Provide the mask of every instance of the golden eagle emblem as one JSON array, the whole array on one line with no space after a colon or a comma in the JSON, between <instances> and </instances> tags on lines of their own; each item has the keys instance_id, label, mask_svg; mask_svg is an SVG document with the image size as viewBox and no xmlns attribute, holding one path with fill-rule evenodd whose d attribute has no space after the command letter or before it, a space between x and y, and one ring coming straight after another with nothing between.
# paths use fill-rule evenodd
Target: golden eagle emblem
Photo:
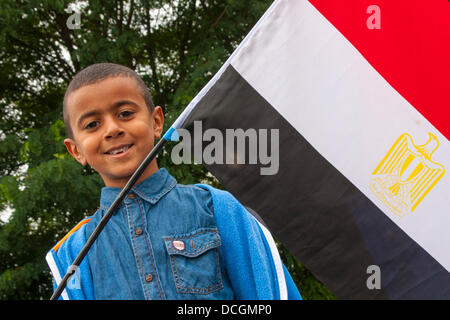
<instances>
[{"instance_id":1,"label":"golden eagle emblem","mask_svg":"<svg viewBox=\"0 0 450 320\"><path fill-rule=\"evenodd\" d=\"M400 136L389 151L384 158L373 172L374 177L370 180L370 188L378 198L398 216L403 217L414 211L423 199L443 176L445 172L445 168L442 165L432 161L431 156L439 146L436 136L429 132L429 140L423 145L415 145L410 135L406 133Z\"/></svg>"}]
</instances>

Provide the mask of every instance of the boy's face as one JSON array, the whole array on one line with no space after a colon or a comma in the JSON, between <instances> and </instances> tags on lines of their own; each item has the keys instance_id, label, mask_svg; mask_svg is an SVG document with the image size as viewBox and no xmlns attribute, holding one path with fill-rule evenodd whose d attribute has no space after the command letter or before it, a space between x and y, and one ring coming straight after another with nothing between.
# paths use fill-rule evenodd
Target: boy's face
<instances>
[{"instance_id":1,"label":"boy's face","mask_svg":"<svg viewBox=\"0 0 450 320\"><path fill-rule=\"evenodd\" d=\"M66 101L66 108L73 134L73 139L65 139L64 142L68 150L77 161L84 165L88 164L100 174L106 186L117 187L123 187L139 165L154 146L154 139L161 137L163 122L163 114L161 108L157 107L150 113L134 79L127 77L120 76L106 79L100 82L82 87L70 93ZM137 183L145 179L158 170L155 159L147 168Z\"/></svg>"}]
</instances>

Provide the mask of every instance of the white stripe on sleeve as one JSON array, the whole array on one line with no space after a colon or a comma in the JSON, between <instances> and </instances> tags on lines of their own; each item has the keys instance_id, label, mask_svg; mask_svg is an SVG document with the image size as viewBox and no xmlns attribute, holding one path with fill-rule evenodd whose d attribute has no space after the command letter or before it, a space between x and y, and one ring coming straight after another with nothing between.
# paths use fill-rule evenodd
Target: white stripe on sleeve
<instances>
[{"instance_id":1,"label":"white stripe on sleeve","mask_svg":"<svg viewBox=\"0 0 450 320\"><path fill-rule=\"evenodd\" d=\"M269 245L276 271L277 277L280 293L280 300L287 300L288 296L286 282L282 262L277 248L274 240L271 234L267 228L263 225L255 218L252 216L258 223L264 235L266 240Z\"/></svg>"},{"instance_id":2,"label":"white stripe on sleeve","mask_svg":"<svg viewBox=\"0 0 450 320\"><path fill-rule=\"evenodd\" d=\"M51 251L47 253L46 258L47 263L58 286L62 279L58 268L51 252ZM69 300L68 294L67 293L65 289L64 290L61 295L64 300Z\"/></svg>"}]
</instances>

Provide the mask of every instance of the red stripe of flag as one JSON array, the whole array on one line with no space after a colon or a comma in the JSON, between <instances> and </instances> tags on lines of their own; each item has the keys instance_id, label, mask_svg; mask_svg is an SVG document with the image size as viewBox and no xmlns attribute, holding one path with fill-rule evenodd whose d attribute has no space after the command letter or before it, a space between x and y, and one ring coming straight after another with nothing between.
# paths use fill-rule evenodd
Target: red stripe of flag
<instances>
[{"instance_id":1,"label":"red stripe of flag","mask_svg":"<svg viewBox=\"0 0 450 320\"><path fill-rule=\"evenodd\" d=\"M450 141L450 12L450 0L435 0L431 1L417 0L348 0L344 1L328 0L310 0L317 10L345 36L352 44L390 85L396 90ZM366 22L373 13L367 13L367 8L372 5L377 5L380 10L380 29L368 29Z\"/></svg>"}]
</instances>

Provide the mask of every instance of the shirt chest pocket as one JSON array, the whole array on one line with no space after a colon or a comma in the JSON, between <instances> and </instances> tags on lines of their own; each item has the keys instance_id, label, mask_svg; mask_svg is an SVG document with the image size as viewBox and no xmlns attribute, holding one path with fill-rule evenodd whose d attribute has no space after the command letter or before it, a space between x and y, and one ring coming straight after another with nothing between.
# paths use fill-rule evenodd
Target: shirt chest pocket
<instances>
[{"instance_id":1,"label":"shirt chest pocket","mask_svg":"<svg viewBox=\"0 0 450 320\"><path fill-rule=\"evenodd\" d=\"M206 229L199 229L192 233L183 235L178 235L164 238L167 251L169 255L172 271L177 292L182 293L208 294L223 288L219 258L219 249L221 242L217 228L208 228Z\"/></svg>"}]
</instances>

